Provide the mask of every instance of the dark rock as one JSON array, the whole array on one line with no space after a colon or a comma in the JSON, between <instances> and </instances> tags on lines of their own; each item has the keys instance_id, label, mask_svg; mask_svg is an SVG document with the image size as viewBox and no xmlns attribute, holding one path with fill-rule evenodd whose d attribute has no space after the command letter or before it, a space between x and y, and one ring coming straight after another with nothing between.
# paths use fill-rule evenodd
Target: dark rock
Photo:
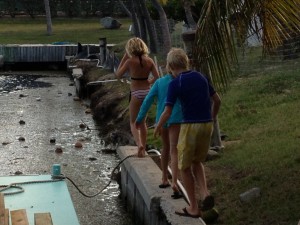
<instances>
[{"instance_id":1,"label":"dark rock","mask_svg":"<svg viewBox=\"0 0 300 225\"><path fill-rule=\"evenodd\" d=\"M119 26L123 25L117 20L111 17L105 17L101 19L100 18L100 23L105 27L103 28L110 29L117 29L121 27Z\"/></svg>"},{"instance_id":2,"label":"dark rock","mask_svg":"<svg viewBox=\"0 0 300 225\"><path fill-rule=\"evenodd\" d=\"M61 146L57 146L56 150L55 148L55 153L62 153L63 151L62 147Z\"/></svg>"},{"instance_id":3,"label":"dark rock","mask_svg":"<svg viewBox=\"0 0 300 225\"><path fill-rule=\"evenodd\" d=\"M81 142L77 141L75 144L75 147L78 148L82 148L83 146Z\"/></svg>"},{"instance_id":4,"label":"dark rock","mask_svg":"<svg viewBox=\"0 0 300 225\"><path fill-rule=\"evenodd\" d=\"M18 175L22 175L23 173L21 171L17 171L13 174Z\"/></svg>"},{"instance_id":5,"label":"dark rock","mask_svg":"<svg viewBox=\"0 0 300 225\"><path fill-rule=\"evenodd\" d=\"M90 162L91 161L94 161L98 159L94 157L89 157Z\"/></svg>"},{"instance_id":6,"label":"dark rock","mask_svg":"<svg viewBox=\"0 0 300 225\"><path fill-rule=\"evenodd\" d=\"M27 97L27 95L21 94L19 96L21 99L23 97Z\"/></svg>"},{"instance_id":7,"label":"dark rock","mask_svg":"<svg viewBox=\"0 0 300 225\"><path fill-rule=\"evenodd\" d=\"M25 123L25 121L24 120L20 120L19 123L20 125L24 125Z\"/></svg>"},{"instance_id":8,"label":"dark rock","mask_svg":"<svg viewBox=\"0 0 300 225\"><path fill-rule=\"evenodd\" d=\"M86 125L83 123L82 123L78 126L82 129L86 128Z\"/></svg>"},{"instance_id":9,"label":"dark rock","mask_svg":"<svg viewBox=\"0 0 300 225\"><path fill-rule=\"evenodd\" d=\"M51 145L52 144L56 143L56 139L55 138L51 138L50 141Z\"/></svg>"},{"instance_id":10,"label":"dark rock","mask_svg":"<svg viewBox=\"0 0 300 225\"><path fill-rule=\"evenodd\" d=\"M6 141L5 141L1 143L3 144L1 145L7 145L11 143L12 142Z\"/></svg>"},{"instance_id":11,"label":"dark rock","mask_svg":"<svg viewBox=\"0 0 300 225\"><path fill-rule=\"evenodd\" d=\"M18 140L21 141L25 141L25 138L23 137L19 137Z\"/></svg>"}]
</instances>

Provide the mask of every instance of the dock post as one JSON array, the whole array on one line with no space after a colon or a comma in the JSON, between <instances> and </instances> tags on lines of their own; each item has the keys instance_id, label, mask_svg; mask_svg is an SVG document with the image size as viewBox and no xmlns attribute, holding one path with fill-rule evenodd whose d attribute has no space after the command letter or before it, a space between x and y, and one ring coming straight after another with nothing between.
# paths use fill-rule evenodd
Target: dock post
<instances>
[{"instance_id":1,"label":"dock post","mask_svg":"<svg viewBox=\"0 0 300 225\"><path fill-rule=\"evenodd\" d=\"M99 38L99 42L100 54L100 62L101 64L99 65L103 66L105 64L106 60L106 54L107 54L106 52L107 42L106 38Z\"/></svg>"},{"instance_id":2,"label":"dock post","mask_svg":"<svg viewBox=\"0 0 300 225\"><path fill-rule=\"evenodd\" d=\"M0 67L1 69L4 65L4 59L3 55L0 55Z\"/></svg>"}]
</instances>

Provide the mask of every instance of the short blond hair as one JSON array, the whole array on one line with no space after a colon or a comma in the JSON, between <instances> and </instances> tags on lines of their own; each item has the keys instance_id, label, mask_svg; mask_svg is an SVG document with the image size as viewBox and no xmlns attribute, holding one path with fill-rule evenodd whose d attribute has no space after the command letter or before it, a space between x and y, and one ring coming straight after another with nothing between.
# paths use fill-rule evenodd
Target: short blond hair
<instances>
[{"instance_id":1,"label":"short blond hair","mask_svg":"<svg viewBox=\"0 0 300 225\"><path fill-rule=\"evenodd\" d=\"M147 46L143 40L137 37L136 37L129 39L126 44L125 48L126 52L131 58L131 56L135 56L148 55L149 54L149 50Z\"/></svg>"},{"instance_id":2,"label":"short blond hair","mask_svg":"<svg viewBox=\"0 0 300 225\"><path fill-rule=\"evenodd\" d=\"M171 68L174 69L183 69L188 70L189 68L189 59L186 53L183 49L179 48L172 48L167 55L167 69L170 70Z\"/></svg>"}]
</instances>

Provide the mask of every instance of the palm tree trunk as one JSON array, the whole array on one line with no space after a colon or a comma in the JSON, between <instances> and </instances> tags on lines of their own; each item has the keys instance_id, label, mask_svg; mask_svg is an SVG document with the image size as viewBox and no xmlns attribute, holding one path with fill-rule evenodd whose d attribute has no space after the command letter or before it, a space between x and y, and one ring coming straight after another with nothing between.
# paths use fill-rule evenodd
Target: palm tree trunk
<instances>
[{"instance_id":1,"label":"palm tree trunk","mask_svg":"<svg viewBox=\"0 0 300 225\"><path fill-rule=\"evenodd\" d=\"M130 18L132 18L133 26L134 35L137 37L140 37L141 35L139 24L138 18L136 12L137 11L136 7L137 9L136 2L133 0L130 1L132 11L131 13L132 17Z\"/></svg>"},{"instance_id":2,"label":"palm tree trunk","mask_svg":"<svg viewBox=\"0 0 300 225\"><path fill-rule=\"evenodd\" d=\"M168 20L164 10L161 6L157 0L151 0L153 4L154 8L155 7L159 14L160 19L160 23L162 35L163 41L163 52L165 56L171 48L171 38L169 30Z\"/></svg>"},{"instance_id":3,"label":"palm tree trunk","mask_svg":"<svg viewBox=\"0 0 300 225\"><path fill-rule=\"evenodd\" d=\"M184 7L184 8L186 16L187 21L190 28L194 30L194 28L195 30L197 25L192 15L191 6L193 4L191 0L185 0L183 1Z\"/></svg>"},{"instance_id":4,"label":"palm tree trunk","mask_svg":"<svg viewBox=\"0 0 300 225\"><path fill-rule=\"evenodd\" d=\"M52 25L51 14L50 9L49 0L44 0L45 10L46 14L47 26L47 35L50 35L48 36L52 35Z\"/></svg>"},{"instance_id":5,"label":"palm tree trunk","mask_svg":"<svg viewBox=\"0 0 300 225\"><path fill-rule=\"evenodd\" d=\"M123 2L122 0L118 0L119 3L122 7L126 13L130 18L132 18L132 14L131 13L124 3Z\"/></svg>"},{"instance_id":6,"label":"palm tree trunk","mask_svg":"<svg viewBox=\"0 0 300 225\"><path fill-rule=\"evenodd\" d=\"M148 34L150 41L149 47L151 52L153 53L157 53L158 49L158 43L157 34L155 28L154 23L151 17L146 5L145 0L139 0L140 9L145 19L146 26L148 33Z\"/></svg>"}]
</instances>

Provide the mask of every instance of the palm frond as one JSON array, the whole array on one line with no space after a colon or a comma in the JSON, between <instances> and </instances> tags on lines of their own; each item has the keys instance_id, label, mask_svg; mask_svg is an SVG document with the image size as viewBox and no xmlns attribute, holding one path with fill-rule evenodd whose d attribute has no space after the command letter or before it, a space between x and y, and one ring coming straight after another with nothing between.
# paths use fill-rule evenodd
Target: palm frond
<instances>
[{"instance_id":1,"label":"palm frond","mask_svg":"<svg viewBox=\"0 0 300 225\"><path fill-rule=\"evenodd\" d=\"M287 40L300 31L300 5L299 1L293 0L286 1L278 0L272 0L268 1L262 0L246 0L242 1L238 0L206 0L201 12L200 18L197 25L195 44L193 51L194 64L196 68L206 74L211 80L218 91L223 92L225 91L233 75L233 66L237 65L238 61L236 53L237 44L242 46L246 39L249 32L257 35L262 41L264 53L270 52L280 46L284 40Z\"/></svg>"}]
</instances>

